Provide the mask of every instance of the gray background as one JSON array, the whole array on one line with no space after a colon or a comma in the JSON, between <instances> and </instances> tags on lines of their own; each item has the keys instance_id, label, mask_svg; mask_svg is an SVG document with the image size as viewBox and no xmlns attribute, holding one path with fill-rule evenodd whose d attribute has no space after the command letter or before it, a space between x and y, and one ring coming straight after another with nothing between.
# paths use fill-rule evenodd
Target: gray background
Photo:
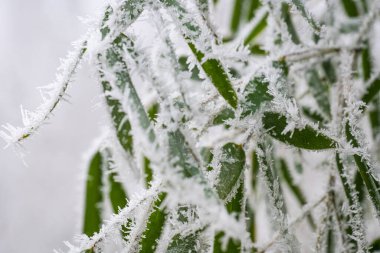
<instances>
[{"instance_id":1,"label":"gray background","mask_svg":"<svg viewBox=\"0 0 380 253\"><path fill-rule=\"evenodd\" d=\"M83 155L91 146L93 141L101 131L101 126L106 119L100 106L99 87L94 74L89 71L89 67L84 64L75 81L69 88L70 103L65 102L59 105L54 117L32 139L25 142L24 146L26 154L25 160L29 167L25 166L12 148L2 150L3 143L0 139L0 252L51 252L55 249L65 249L64 240L72 240L74 235L79 233L81 228L83 180L84 170L81 166ZM77 18L91 16L102 7L102 1L78 0L0 0L0 124L9 123L21 126L20 104L29 109L35 109L42 101L36 87L45 85L54 80L56 71L60 61L72 47L71 42L77 40L88 28Z\"/></svg>"}]
</instances>

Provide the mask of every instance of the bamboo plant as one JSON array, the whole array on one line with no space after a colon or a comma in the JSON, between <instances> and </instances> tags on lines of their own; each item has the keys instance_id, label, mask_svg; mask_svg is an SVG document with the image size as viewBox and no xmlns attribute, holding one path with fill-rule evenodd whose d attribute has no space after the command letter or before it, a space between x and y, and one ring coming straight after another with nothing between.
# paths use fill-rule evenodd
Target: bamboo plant
<instances>
[{"instance_id":1,"label":"bamboo plant","mask_svg":"<svg viewBox=\"0 0 380 253\"><path fill-rule=\"evenodd\" d=\"M6 124L0 135L10 145L20 145L36 132L65 97L66 90L82 60L88 60L96 71L109 117L109 129L102 137L88 165L83 216L83 235L68 245L68 252L282 252L371 252L379 250L380 220L379 142L380 138L380 73L376 66L375 27L379 21L380 5L376 1L336 0L314 1L292 0L212 0L119 0L108 3L100 20L78 43L61 68L54 83L42 89L44 103L34 111L22 111L24 126L18 127ZM144 41L144 28L154 35Z\"/></svg>"}]
</instances>

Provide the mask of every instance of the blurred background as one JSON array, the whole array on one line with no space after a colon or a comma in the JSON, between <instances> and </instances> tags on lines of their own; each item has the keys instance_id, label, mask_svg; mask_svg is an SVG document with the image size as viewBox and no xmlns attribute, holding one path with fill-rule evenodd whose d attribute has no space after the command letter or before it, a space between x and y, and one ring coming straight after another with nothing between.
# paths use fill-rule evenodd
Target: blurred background
<instances>
[{"instance_id":1,"label":"blurred background","mask_svg":"<svg viewBox=\"0 0 380 253\"><path fill-rule=\"evenodd\" d=\"M91 146L93 141L101 131L101 124L106 120L100 104L98 87L94 73L90 72L88 67L85 63L68 90L70 104L66 102L59 105L48 125L43 126L37 135L24 143L26 167L20 158L11 148L1 149L6 144L0 140L0 252L40 252L53 252L53 249L65 249L63 241L72 239L81 229L83 178L85 168L80 166L83 162L83 155ZM102 8L102 1L78 0L35 0L31 1L19 0L0 0L0 124L10 123L17 126L21 125L20 104L27 109L33 110L42 102L37 87L46 85L54 80L57 67L60 63L59 58L63 58L72 47L71 43L85 33L88 27L78 18L91 16Z\"/></svg>"}]
</instances>

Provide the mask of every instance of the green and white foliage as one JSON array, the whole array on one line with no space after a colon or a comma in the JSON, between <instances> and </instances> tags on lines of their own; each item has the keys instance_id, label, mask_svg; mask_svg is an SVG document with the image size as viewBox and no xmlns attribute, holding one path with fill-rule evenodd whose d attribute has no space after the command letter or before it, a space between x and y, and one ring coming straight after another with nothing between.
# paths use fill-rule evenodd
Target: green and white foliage
<instances>
[{"instance_id":1,"label":"green and white foliage","mask_svg":"<svg viewBox=\"0 0 380 253\"><path fill-rule=\"evenodd\" d=\"M64 62L54 83L41 89L44 103L34 112L22 110L24 127L5 125L0 135L10 145L18 145L34 134L51 115L59 102L64 99L66 90L81 61L86 59L92 64L102 90L110 124L89 162L84 206L83 235L67 245L67 252L172 252L373 252L380 249L380 184L379 178L380 140L380 79L378 49L380 2L368 0L326 0L322 1L280 0L118 0L108 2L98 23L93 25Z\"/></svg>"}]
</instances>

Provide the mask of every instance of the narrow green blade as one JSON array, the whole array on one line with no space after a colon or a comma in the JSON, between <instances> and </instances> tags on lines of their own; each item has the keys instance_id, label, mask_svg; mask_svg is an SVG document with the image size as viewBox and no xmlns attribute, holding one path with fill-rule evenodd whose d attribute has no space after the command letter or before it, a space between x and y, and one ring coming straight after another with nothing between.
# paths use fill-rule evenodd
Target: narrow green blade
<instances>
[{"instance_id":1,"label":"narrow green blade","mask_svg":"<svg viewBox=\"0 0 380 253\"><path fill-rule=\"evenodd\" d=\"M241 16L242 12L243 4L243 0L235 0L234 2L234 6L232 10L233 10L231 19L231 23L230 27L233 34L234 34L238 31L242 15Z\"/></svg>"},{"instance_id":2,"label":"narrow green blade","mask_svg":"<svg viewBox=\"0 0 380 253\"><path fill-rule=\"evenodd\" d=\"M320 109L324 114L325 115L330 118L331 116L330 108L329 95L329 87L326 83L322 82L322 81L316 69L311 69L306 73L306 77L308 81L309 87L309 89L311 92Z\"/></svg>"},{"instance_id":3,"label":"narrow green blade","mask_svg":"<svg viewBox=\"0 0 380 253\"><path fill-rule=\"evenodd\" d=\"M378 217L380 217L380 183L374 176L371 167L368 162L365 158L355 153L354 158L354 159L358 168L358 170L364 182L368 192L371 200L375 208ZM351 143L353 147L358 148L359 148L359 144L358 141L352 132L352 128L351 127L347 122L346 127L346 132L347 140Z\"/></svg>"},{"instance_id":4,"label":"narrow green blade","mask_svg":"<svg viewBox=\"0 0 380 253\"><path fill-rule=\"evenodd\" d=\"M287 125L286 117L278 113L274 112L264 112L263 122L264 128L268 131L267 133L274 138L289 145L300 148L313 150L330 149L335 147L336 145L335 141L323 134L315 130L311 126L307 125L302 129L294 129L293 133L282 134Z\"/></svg>"},{"instance_id":5,"label":"narrow green blade","mask_svg":"<svg viewBox=\"0 0 380 253\"><path fill-rule=\"evenodd\" d=\"M85 211L84 209L84 221L82 230L84 234L88 236L92 236L96 232L98 232L101 227L102 221L102 211L100 206L103 200L103 196L102 187L103 187L102 178L103 173L102 169L103 163L103 159L101 153L97 152L92 158L90 162L88 172L86 184Z\"/></svg>"},{"instance_id":6,"label":"narrow green blade","mask_svg":"<svg viewBox=\"0 0 380 253\"><path fill-rule=\"evenodd\" d=\"M200 63L204 71L220 94L232 107L236 109L238 100L237 95L228 76L223 67L220 61L216 59L209 59L202 61L205 55L195 47L193 43L188 43L190 48Z\"/></svg>"},{"instance_id":7,"label":"narrow green blade","mask_svg":"<svg viewBox=\"0 0 380 253\"><path fill-rule=\"evenodd\" d=\"M167 195L165 193L161 193L158 198L154 203L154 209L152 213L151 213L147 222L147 226L145 230L142 235L142 239L140 243L141 247L139 253L147 253L154 252L157 246L160 237L163 230L166 219L166 212L159 207Z\"/></svg>"},{"instance_id":8,"label":"narrow green blade","mask_svg":"<svg viewBox=\"0 0 380 253\"><path fill-rule=\"evenodd\" d=\"M267 24L268 13L267 13L263 15L263 16L258 22L252 29L248 34L246 38L244 40L244 45L247 45L251 43L262 31L266 28Z\"/></svg>"},{"instance_id":9,"label":"narrow green blade","mask_svg":"<svg viewBox=\"0 0 380 253\"><path fill-rule=\"evenodd\" d=\"M347 15L350 17L355 17L359 16L359 12L356 3L358 2L354 0L341 0L341 2Z\"/></svg>"}]
</instances>

